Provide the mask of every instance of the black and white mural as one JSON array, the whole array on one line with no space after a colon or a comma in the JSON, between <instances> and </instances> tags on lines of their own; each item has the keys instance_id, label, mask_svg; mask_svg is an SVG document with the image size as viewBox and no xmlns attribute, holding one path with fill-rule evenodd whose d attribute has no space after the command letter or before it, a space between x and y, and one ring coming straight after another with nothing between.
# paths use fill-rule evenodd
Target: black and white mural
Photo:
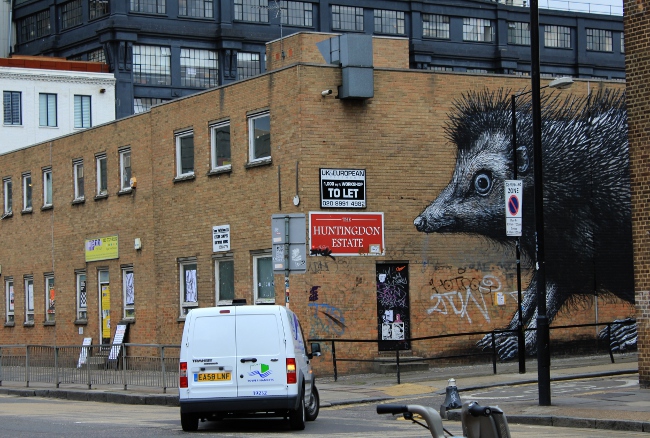
<instances>
[{"instance_id":1,"label":"black and white mural","mask_svg":"<svg viewBox=\"0 0 650 438\"><path fill-rule=\"evenodd\" d=\"M585 97L556 93L542 94L542 130L547 311L550 322L560 310L571 312L593 296L615 296L634 304L630 190L628 158L627 123L624 93L609 90L589 94ZM507 248L515 244L514 238L505 236L504 181L513 177L513 153L510 90L469 92L455 102L446 127L447 139L457 146L457 158L451 181L414 221L417 230L424 233L459 233L479 235ZM516 117L518 178L523 180L523 199L528 200L528 209L524 203L521 252L529 270L535 262L532 119L530 99L523 95L517 99ZM523 320L528 328L535 327L537 314L536 279L534 274L522 300ZM620 350L636 347L636 327L622 324L613 328L612 343ZM517 355L517 339L511 335L498 338L498 353L503 360ZM530 353L536 350L535 330L526 332L526 350ZM516 313L507 327L513 329L519 325ZM490 341L485 339L479 345L486 347Z\"/></svg>"}]
</instances>

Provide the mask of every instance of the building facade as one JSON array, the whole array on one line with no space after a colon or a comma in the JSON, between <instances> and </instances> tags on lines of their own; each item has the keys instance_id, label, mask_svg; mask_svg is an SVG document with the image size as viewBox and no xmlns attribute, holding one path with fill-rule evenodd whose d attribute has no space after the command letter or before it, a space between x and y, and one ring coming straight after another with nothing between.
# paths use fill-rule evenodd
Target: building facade
<instances>
[{"instance_id":1,"label":"building facade","mask_svg":"<svg viewBox=\"0 0 650 438\"><path fill-rule=\"evenodd\" d=\"M128 342L179 344L185 315L192 309L245 299L249 304L286 303L300 316L307 338L378 339L378 343L337 346L339 357L373 358L403 338L487 330L505 326L517 310L516 262L513 247L490 244L480 235L424 233L414 223L447 185L456 167L457 150L444 130L461 96L487 92L510 100L506 90L525 90L530 80L511 76L410 70L405 38L373 38L371 74L373 97L358 97L343 67L326 63L320 53L334 54L321 44L333 36L320 33L301 33L268 46L269 73L152 107L150 111L0 156L2 175L19 191L22 176L29 173L45 181L34 186L34 210L0 220L0 262L2 273L4 327L0 327L0 345L24 343L78 345L88 336L96 343L110 341L117 321L130 324ZM604 295L567 307L555 317L556 324L605 321L634 315L634 307L626 301ZM282 242L282 230L274 225L272 216L302 215L307 249L291 248L285 259L276 242ZM475 350L477 338L446 339L403 346L425 356ZM571 91L577 98L595 90L622 91L623 85L615 82L578 80ZM553 334L555 342L593 339L594 328ZM473 181L481 201L493 185L485 171ZM282 260L291 260L299 272L290 272L286 286ZM329 344L325 343L326 360L318 362L322 372L330 372ZM362 370L366 364L348 364L340 372ZM530 270L524 270L524 289L530 281ZM498 220L498 229L505 235L505 220ZM354 97L341 99L341 89ZM501 208L503 196L494 194Z\"/></svg>"},{"instance_id":2,"label":"building facade","mask_svg":"<svg viewBox=\"0 0 650 438\"><path fill-rule=\"evenodd\" d=\"M441 71L528 75L530 71L530 45L529 10L519 2L494 2L481 0L443 1L332 1L326 0L313 1L223 0L214 1L114 0L15 0L13 10L16 38L13 52L19 54L57 56L70 59L107 62L117 79L116 116L120 118L148 109L152 105L253 76L267 70L265 55L265 43L301 31L330 32L404 37L408 39L409 62L410 68ZM541 10L539 22L544 45L541 51L541 74L548 77L567 76L589 79L625 79L623 25L621 16L590 13Z\"/></svg>"},{"instance_id":3,"label":"building facade","mask_svg":"<svg viewBox=\"0 0 650 438\"><path fill-rule=\"evenodd\" d=\"M115 79L113 74L107 72L107 66L101 63L68 61L64 59L47 57L17 57L0 59L0 88L3 93L3 123L0 127L0 154L115 120Z\"/></svg>"}]
</instances>

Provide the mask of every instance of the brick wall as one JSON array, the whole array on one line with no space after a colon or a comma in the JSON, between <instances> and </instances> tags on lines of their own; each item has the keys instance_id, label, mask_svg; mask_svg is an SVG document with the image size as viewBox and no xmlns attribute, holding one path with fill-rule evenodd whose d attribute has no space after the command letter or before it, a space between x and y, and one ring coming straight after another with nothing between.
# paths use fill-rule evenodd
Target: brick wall
<instances>
[{"instance_id":1,"label":"brick wall","mask_svg":"<svg viewBox=\"0 0 650 438\"><path fill-rule=\"evenodd\" d=\"M630 146L633 223L634 260L639 356L639 376L640 384L646 387L650 386L650 251L650 223L648 219L648 198L650 191L650 159L648 155L648 144L650 140L647 115L650 110L650 93L647 86L650 76L650 53L647 46L650 41L650 20L648 16L648 3L644 0L625 0L624 5L624 16L626 63L627 103L629 126L628 132Z\"/></svg>"}]
</instances>

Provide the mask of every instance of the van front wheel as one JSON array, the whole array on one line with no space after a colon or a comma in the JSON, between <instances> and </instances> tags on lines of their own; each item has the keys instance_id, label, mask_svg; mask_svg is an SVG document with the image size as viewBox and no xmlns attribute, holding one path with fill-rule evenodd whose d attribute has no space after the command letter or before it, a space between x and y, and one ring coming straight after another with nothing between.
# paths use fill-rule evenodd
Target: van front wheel
<instances>
[{"instance_id":1,"label":"van front wheel","mask_svg":"<svg viewBox=\"0 0 650 438\"><path fill-rule=\"evenodd\" d=\"M299 397L300 401L299 406L297 410L291 411L289 413L290 428L293 430L305 430L305 423L306 419L305 414L305 407L304 398L301 393Z\"/></svg>"},{"instance_id":2,"label":"van front wheel","mask_svg":"<svg viewBox=\"0 0 650 438\"><path fill-rule=\"evenodd\" d=\"M319 411L319 394L317 389L315 385L312 388L311 394L308 405L306 407L306 421L313 421L317 418Z\"/></svg>"},{"instance_id":3,"label":"van front wheel","mask_svg":"<svg viewBox=\"0 0 650 438\"><path fill-rule=\"evenodd\" d=\"M198 417L192 414L185 414L181 413L181 422L182 430L186 432L192 432L197 431L199 421Z\"/></svg>"}]
</instances>

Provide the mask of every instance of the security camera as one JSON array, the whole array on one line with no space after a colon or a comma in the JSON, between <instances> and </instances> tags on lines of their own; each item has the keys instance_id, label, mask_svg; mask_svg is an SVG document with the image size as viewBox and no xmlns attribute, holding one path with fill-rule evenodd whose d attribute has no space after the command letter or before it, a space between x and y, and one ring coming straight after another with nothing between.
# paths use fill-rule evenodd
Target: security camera
<instances>
[{"instance_id":1,"label":"security camera","mask_svg":"<svg viewBox=\"0 0 650 438\"><path fill-rule=\"evenodd\" d=\"M324 97L332 94L332 89L326 89L328 90L323 90L321 93L322 96Z\"/></svg>"}]
</instances>

